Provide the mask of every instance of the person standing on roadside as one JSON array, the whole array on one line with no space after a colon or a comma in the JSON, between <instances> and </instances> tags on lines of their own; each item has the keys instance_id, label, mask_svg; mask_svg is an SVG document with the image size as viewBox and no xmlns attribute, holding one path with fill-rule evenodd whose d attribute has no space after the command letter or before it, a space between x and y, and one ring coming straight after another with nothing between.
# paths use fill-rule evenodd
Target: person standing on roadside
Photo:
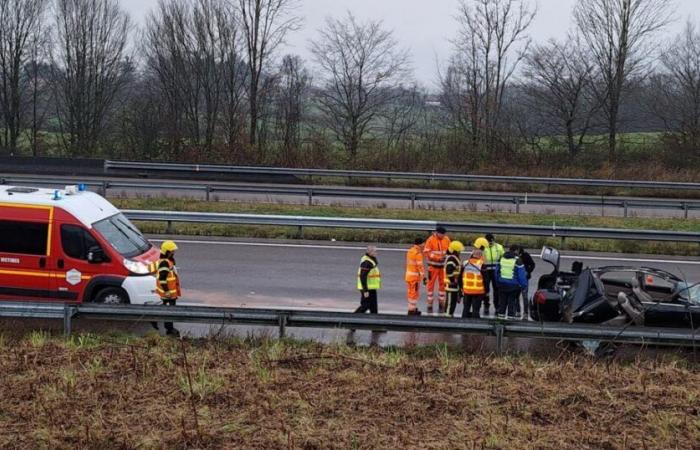
<instances>
[{"instance_id":1,"label":"person standing on roadside","mask_svg":"<svg viewBox=\"0 0 700 450\"><path fill-rule=\"evenodd\" d=\"M357 289L361 292L360 306L354 313L365 313L368 311L372 314L378 314L378 291L381 287L381 275L378 267L377 250L376 246L370 245L361 259L357 277Z\"/></svg>"},{"instance_id":2,"label":"person standing on roadside","mask_svg":"<svg viewBox=\"0 0 700 450\"><path fill-rule=\"evenodd\" d=\"M175 306L177 300L181 295L181 290L179 277L175 263L175 253L178 249L177 245L172 241L169 240L162 243L160 257L157 263L157 275L156 290L164 306ZM175 329L172 322L163 322L167 335L179 336L179 331ZM158 329L158 323L152 322L153 328Z\"/></svg>"},{"instance_id":3,"label":"person standing on roadside","mask_svg":"<svg viewBox=\"0 0 700 450\"><path fill-rule=\"evenodd\" d=\"M406 266L405 279L407 286L408 315L414 315L418 316L422 313L418 308L418 304L420 297L420 283L426 284L425 272L423 260L423 245L425 241L422 237L415 238L414 245L408 251L406 257Z\"/></svg>"},{"instance_id":4,"label":"person standing on roadside","mask_svg":"<svg viewBox=\"0 0 700 450\"><path fill-rule=\"evenodd\" d=\"M523 264L526 272L526 276L528 281L528 289L522 290L522 316L523 320L528 320L529 314L529 282L536 266L535 262L531 255L525 250L524 246L520 245L518 249L518 255ZM518 302L518 315L520 315L520 306Z\"/></svg>"},{"instance_id":5,"label":"person standing on roadside","mask_svg":"<svg viewBox=\"0 0 700 450\"><path fill-rule=\"evenodd\" d=\"M460 301L461 279L460 281L461 269L460 253L464 251L464 245L458 241L454 241L450 243L445 263L446 307L446 315L453 318L456 306Z\"/></svg>"},{"instance_id":6,"label":"person standing on roadside","mask_svg":"<svg viewBox=\"0 0 700 450\"><path fill-rule=\"evenodd\" d=\"M496 271L496 274L500 299L498 304L497 317L500 319L506 319L506 313L508 319L516 319L516 306L521 292L527 290L528 284L525 269L517 254L518 250L518 245L512 245L509 250L502 257Z\"/></svg>"},{"instance_id":7,"label":"person standing on roadside","mask_svg":"<svg viewBox=\"0 0 700 450\"><path fill-rule=\"evenodd\" d=\"M427 301L428 305L427 312L432 314L433 310L435 285L438 284L439 304L439 312L444 314L446 304L445 281L445 260L448 249L451 242L444 227L438 226L434 232L428 239L425 244L423 252L428 264Z\"/></svg>"},{"instance_id":8,"label":"person standing on roadside","mask_svg":"<svg viewBox=\"0 0 700 450\"><path fill-rule=\"evenodd\" d=\"M464 303L462 318L474 318L479 319L482 302L486 294L486 288L484 284L483 269L483 255L481 250L477 248L472 253L468 259L463 265L462 270L462 291Z\"/></svg>"},{"instance_id":9,"label":"person standing on roadside","mask_svg":"<svg viewBox=\"0 0 700 450\"><path fill-rule=\"evenodd\" d=\"M496 276L499 262L505 253L504 247L500 244L496 242L493 234L486 234L485 239L488 245L482 249L484 260L484 282L487 287L487 294L484 300L484 316L490 315L490 304L488 294L489 290L492 294L494 309L498 310L499 302L499 284Z\"/></svg>"}]
</instances>

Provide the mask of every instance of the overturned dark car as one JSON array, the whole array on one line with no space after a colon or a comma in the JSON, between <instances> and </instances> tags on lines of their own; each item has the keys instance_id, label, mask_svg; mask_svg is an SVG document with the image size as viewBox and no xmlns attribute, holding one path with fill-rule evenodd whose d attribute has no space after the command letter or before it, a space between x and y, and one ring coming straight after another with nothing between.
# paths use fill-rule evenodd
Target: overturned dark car
<instances>
[{"instance_id":1,"label":"overturned dark car","mask_svg":"<svg viewBox=\"0 0 700 450\"><path fill-rule=\"evenodd\" d=\"M647 267L613 266L584 269L582 263L574 262L570 272L560 271L560 254L555 248L543 247L541 258L555 267L552 273L539 277L537 290L530 301L530 317L537 321L562 321L572 323L595 323L624 326L629 325L691 328L700 329L700 283L688 282L667 271Z\"/></svg>"}]
</instances>

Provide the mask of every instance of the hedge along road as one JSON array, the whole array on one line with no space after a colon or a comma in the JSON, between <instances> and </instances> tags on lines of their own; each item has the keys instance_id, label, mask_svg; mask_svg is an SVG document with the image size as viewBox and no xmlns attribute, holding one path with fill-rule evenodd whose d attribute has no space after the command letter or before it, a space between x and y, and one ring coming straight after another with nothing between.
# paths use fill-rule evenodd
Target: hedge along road
<instances>
[{"instance_id":1,"label":"hedge along road","mask_svg":"<svg viewBox=\"0 0 700 450\"><path fill-rule=\"evenodd\" d=\"M355 287L357 268L365 247L355 244L274 241L270 240L253 242L220 238L198 239L187 237L174 237L179 247L177 262L183 285L182 303L238 307L308 308L312 309L352 311L359 305L359 295ZM578 259L590 267L612 265L651 266L672 272L691 281L700 279L700 261L677 258L593 254L567 255L562 258L562 267L568 269L574 260ZM407 308L403 276L406 247L380 246L378 257L383 277L383 287L379 296L379 311L385 313L405 314ZM381 338L383 343L425 343L451 341L455 336L425 335L391 333ZM344 332L304 330L291 330L294 336L331 340L345 337ZM531 282L531 293L535 288L539 275L551 272L551 266L536 258L537 266ZM370 339L369 332L357 332L359 340ZM425 290L419 307L425 312ZM188 328L196 333L202 332L202 328ZM153 237L153 241L159 243L163 236ZM462 307L458 305L457 314L461 314ZM532 250L533 256L540 251Z\"/></svg>"},{"instance_id":2,"label":"hedge along road","mask_svg":"<svg viewBox=\"0 0 700 450\"><path fill-rule=\"evenodd\" d=\"M23 175L3 174L0 178L4 184L28 185L61 188L68 184L86 182L90 189L102 193L106 182L108 196L132 198L148 196L157 197L173 197L230 201L347 206L352 207L372 207L440 209L581 215L621 217L625 215L643 217L700 218L699 200L687 199L657 199L659 204L673 203L673 207L636 206L651 199L631 197L571 196L550 194L530 194L511 192L453 191L425 189L369 188L338 186L315 186L248 183L234 183L170 180L150 180L109 177L79 179L75 177L53 177L49 180ZM450 198L454 200L423 200L420 196ZM626 210L621 206L625 200L630 203ZM566 204L574 197L579 204ZM684 203L691 207L686 211L680 207ZM415 194L417 200L411 201L411 194ZM206 192L207 185L211 188L211 193Z\"/></svg>"}]
</instances>

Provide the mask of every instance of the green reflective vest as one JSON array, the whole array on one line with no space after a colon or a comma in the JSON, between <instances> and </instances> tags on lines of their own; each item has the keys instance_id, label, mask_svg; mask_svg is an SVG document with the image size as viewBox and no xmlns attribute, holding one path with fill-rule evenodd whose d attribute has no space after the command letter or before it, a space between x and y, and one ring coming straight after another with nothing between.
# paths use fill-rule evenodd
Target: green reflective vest
<instances>
[{"instance_id":1,"label":"green reflective vest","mask_svg":"<svg viewBox=\"0 0 700 450\"><path fill-rule=\"evenodd\" d=\"M501 259L505 253L504 247L500 244L496 243L495 244L484 249L483 253L484 261L485 265L494 265L498 263Z\"/></svg>"},{"instance_id":2,"label":"green reflective vest","mask_svg":"<svg viewBox=\"0 0 700 450\"><path fill-rule=\"evenodd\" d=\"M380 271L376 262L366 255L364 255L360 261L360 265L367 261L372 264L372 268L369 272L367 278L367 286L368 290L379 290L381 287L381 276ZM357 290L362 290L363 289L360 277L362 271L362 267L359 267L357 275Z\"/></svg>"},{"instance_id":3,"label":"green reflective vest","mask_svg":"<svg viewBox=\"0 0 700 450\"><path fill-rule=\"evenodd\" d=\"M501 278L509 280L515 279L515 270L517 258L502 258L500 261L500 268Z\"/></svg>"}]
</instances>

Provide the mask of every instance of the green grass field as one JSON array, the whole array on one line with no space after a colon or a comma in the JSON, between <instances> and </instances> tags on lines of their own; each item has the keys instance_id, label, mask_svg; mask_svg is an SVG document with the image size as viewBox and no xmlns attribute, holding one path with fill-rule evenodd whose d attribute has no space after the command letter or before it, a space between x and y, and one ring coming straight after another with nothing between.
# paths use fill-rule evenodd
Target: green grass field
<instances>
[{"instance_id":1,"label":"green grass field","mask_svg":"<svg viewBox=\"0 0 700 450\"><path fill-rule=\"evenodd\" d=\"M373 208L356 208L329 206L309 206L254 203L220 202L207 202L184 199L158 198L143 198L139 199L111 199L121 209L189 211L231 213L296 215L305 216L375 218L407 220L435 220L443 222L493 223L531 225L614 228L630 229L665 230L700 232L700 220L655 219L639 218L614 218L528 214L489 213L451 210L412 210ZM503 244L517 243L536 249L544 245L551 245L570 250L662 254L697 255L698 245L689 244L608 240L568 239L564 242L557 238L503 236L498 238ZM167 230L164 223L140 223L139 227L146 233L161 234L169 232L186 235L292 239L301 237L297 228L277 227L182 224L174 224L173 229ZM415 238L414 233L367 230L320 229L309 228L304 230L303 237L307 239L332 240L358 242L409 243ZM478 236L454 235L451 237L470 242ZM485 224L484 234L490 231Z\"/></svg>"}]
</instances>

